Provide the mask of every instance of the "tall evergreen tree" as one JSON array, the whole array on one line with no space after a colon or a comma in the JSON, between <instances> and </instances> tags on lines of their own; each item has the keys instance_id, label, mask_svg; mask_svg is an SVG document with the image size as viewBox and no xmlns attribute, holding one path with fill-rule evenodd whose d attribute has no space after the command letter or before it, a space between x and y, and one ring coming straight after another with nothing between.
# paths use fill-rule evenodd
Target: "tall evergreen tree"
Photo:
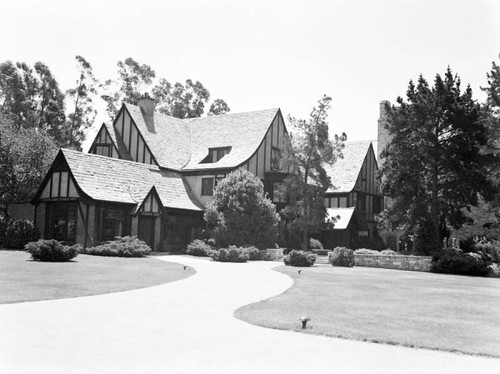
<instances>
[{"instance_id":1,"label":"tall evergreen tree","mask_svg":"<svg viewBox=\"0 0 500 374\"><path fill-rule=\"evenodd\" d=\"M457 227L464 222L464 209L477 204L479 195L491 200L495 189L487 176L487 169L493 160L491 156L481 151L487 141L487 131L480 117L480 105L472 99L472 89L468 86L463 93L460 88L460 79L449 68L443 77L437 74L432 88L421 75L416 85L410 81L406 101L399 97L397 100L398 106L387 107L388 115L387 127L392 139L381 155L385 160L381 171L383 175L383 192L394 201L386 214L392 227L400 227L404 225L412 229L420 219L429 215L434 228L433 232L440 233L440 239L445 235L449 226Z\"/></svg>"}]
</instances>

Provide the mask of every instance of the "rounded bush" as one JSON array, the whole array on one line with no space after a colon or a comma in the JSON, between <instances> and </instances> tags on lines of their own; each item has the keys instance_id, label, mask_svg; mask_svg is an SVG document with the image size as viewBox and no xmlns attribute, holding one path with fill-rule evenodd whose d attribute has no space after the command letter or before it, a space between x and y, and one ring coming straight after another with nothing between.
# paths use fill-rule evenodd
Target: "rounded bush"
<instances>
[{"instance_id":1,"label":"rounded bush","mask_svg":"<svg viewBox=\"0 0 500 374\"><path fill-rule=\"evenodd\" d=\"M138 239L136 236L126 236L124 237L116 237L114 241L109 241L95 247L88 248L80 253L99 256L122 257L140 257L147 256L151 252L151 248L143 241Z\"/></svg>"},{"instance_id":2,"label":"rounded bush","mask_svg":"<svg viewBox=\"0 0 500 374\"><path fill-rule=\"evenodd\" d=\"M312 238L310 238L309 243L309 248L312 249L320 249L318 250L324 249L323 245L319 240Z\"/></svg>"},{"instance_id":3,"label":"rounded bush","mask_svg":"<svg viewBox=\"0 0 500 374\"><path fill-rule=\"evenodd\" d=\"M31 258L36 261L47 262L66 262L70 260L78 255L78 245L72 246L67 246L56 240L52 239L46 240L41 239L36 242L31 242L26 244L25 248L28 253L31 254Z\"/></svg>"},{"instance_id":4,"label":"rounded bush","mask_svg":"<svg viewBox=\"0 0 500 374\"><path fill-rule=\"evenodd\" d=\"M23 219L16 219L8 222L5 226L3 234L3 238L2 245L7 248L18 249L23 249L27 243L33 242L39 239L39 235L38 231L34 225L32 221Z\"/></svg>"},{"instance_id":5,"label":"rounded bush","mask_svg":"<svg viewBox=\"0 0 500 374\"><path fill-rule=\"evenodd\" d=\"M202 240L198 239L196 239L188 245L186 253L189 255L201 257L208 257L211 250L211 249L210 245L209 245Z\"/></svg>"},{"instance_id":6,"label":"rounded bush","mask_svg":"<svg viewBox=\"0 0 500 374\"><path fill-rule=\"evenodd\" d=\"M316 255L310 252L293 250L284 258L284 262L286 266L305 267L309 267L315 264L316 259Z\"/></svg>"},{"instance_id":7,"label":"rounded bush","mask_svg":"<svg viewBox=\"0 0 500 374\"><path fill-rule=\"evenodd\" d=\"M450 250L445 250L433 257L431 268L431 272L462 275L481 276L486 276L490 271L489 265L491 265L491 260L485 255L481 253L463 253L452 249Z\"/></svg>"},{"instance_id":8,"label":"rounded bush","mask_svg":"<svg viewBox=\"0 0 500 374\"><path fill-rule=\"evenodd\" d=\"M333 266L352 267L354 266L354 253L352 250L345 247L336 247L328 256L329 261Z\"/></svg>"},{"instance_id":9,"label":"rounded bush","mask_svg":"<svg viewBox=\"0 0 500 374\"><path fill-rule=\"evenodd\" d=\"M249 258L247 254L244 253L242 248L239 248L235 246L229 246L229 248L221 248L217 250L213 250L210 252L210 256L214 261L223 262L230 262L239 263L246 262Z\"/></svg>"}]
</instances>

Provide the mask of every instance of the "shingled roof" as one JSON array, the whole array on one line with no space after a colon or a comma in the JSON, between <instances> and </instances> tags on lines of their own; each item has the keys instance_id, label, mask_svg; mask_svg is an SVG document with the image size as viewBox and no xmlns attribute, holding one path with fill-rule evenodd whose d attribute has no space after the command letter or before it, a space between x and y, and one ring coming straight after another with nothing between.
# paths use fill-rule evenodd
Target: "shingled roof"
<instances>
[{"instance_id":1,"label":"shingled roof","mask_svg":"<svg viewBox=\"0 0 500 374\"><path fill-rule=\"evenodd\" d=\"M339 193L352 191L356 183L359 174L368 151L371 145L371 141L356 141L354 142L346 142L345 147L342 151L343 157L338 159L332 166L326 166L325 169L328 176L330 176L333 187L328 190L327 192Z\"/></svg>"},{"instance_id":2,"label":"shingled roof","mask_svg":"<svg viewBox=\"0 0 500 374\"><path fill-rule=\"evenodd\" d=\"M258 111L188 119L179 119L165 115L157 111L154 112L154 132L149 130L139 107L131 104L124 104L136 124L158 163L162 167L179 170L200 170L220 168L234 168L248 160L259 146L272 122L279 110L278 108ZM219 148L222 147L231 147L231 152L216 163L200 163L208 154L210 148Z\"/></svg>"},{"instance_id":3,"label":"shingled roof","mask_svg":"<svg viewBox=\"0 0 500 374\"><path fill-rule=\"evenodd\" d=\"M164 207L197 211L202 211L202 206L197 202L188 185L179 173L163 170L156 166L75 151L66 149L62 149L61 151L78 185L85 194L96 200L134 204L140 204L154 185Z\"/></svg>"}]
</instances>

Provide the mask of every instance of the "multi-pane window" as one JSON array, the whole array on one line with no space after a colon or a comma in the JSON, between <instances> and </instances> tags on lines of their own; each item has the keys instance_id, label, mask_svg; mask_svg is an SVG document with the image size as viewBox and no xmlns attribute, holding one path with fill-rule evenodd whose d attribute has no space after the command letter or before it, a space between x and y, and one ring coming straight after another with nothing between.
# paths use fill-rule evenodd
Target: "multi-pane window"
<instances>
[{"instance_id":1,"label":"multi-pane window","mask_svg":"<svg viewBox=\"0 0 500 374\"><path fill-rule=\"evenodd\" d=\"M103 231L102 235L104 240L113 240L117 236L123 236L124 232L125 218L125 213L122 209L105 208L103 212Z\"/></svg>"},{"instance_id":2,"label":"multi-pane window","mask_svg":"<svg viewBox=\"0 0 500 374\"><path fill-rule=\"evenodd\" d=\"M51 204L51 227L50 237L57 240L69 243L74 243L76 239L77 211L77 207L76 203L65 202L63 203L55 203Z\"/></svg>"},{"instance_id":3,"label":"multi-pane window","mask_svg":"<svg viewBox=\"0 0 500 374\"><path fill-rule=\"evenodd\" d=\"M282 168L282 161L281 163L282 156L280 148L276 147L272 147L271 154L271 169L274 170L281 170Z\"/></svg>"},{"instance_id":4,"label":"multi-pane window","mask_svg":"<svg viewBox=\"0 0 500 374\"><path fill-rule=\"evenodd\" d=\"M94 147L94 152L92 153L99 155L110 157L111 155L111 146L108 144L96 144Z\"/></svg>"},{"instance_id":5,"label":"multi-pane window","mask_svg":"<svg viewBox=\"0 0 500 374\"><path fill-rule=\"evenodd\" d=\"M213 195L214 183L214 178L202 178L202 188L201 195L204 196L211 196Z\"/></svg>"}]
</instances>

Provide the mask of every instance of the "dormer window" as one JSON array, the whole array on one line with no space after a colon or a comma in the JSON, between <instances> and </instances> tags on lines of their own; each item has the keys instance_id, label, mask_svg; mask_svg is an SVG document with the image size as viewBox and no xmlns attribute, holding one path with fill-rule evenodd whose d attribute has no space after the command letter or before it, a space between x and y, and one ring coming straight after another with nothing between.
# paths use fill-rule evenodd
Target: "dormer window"
<instances>
[{"instance_id":1,"label":"dormer window","mask_svg":"<svg viewBox=\"0 0 500 374\"><path fill-rule=\"evenodd\" d=\"M231 147L222 147L218 148L210 148L209 150L209 154L199 163L216 163L226 155L230 153L231 149Z\"/></svg>"}]
</instances>

